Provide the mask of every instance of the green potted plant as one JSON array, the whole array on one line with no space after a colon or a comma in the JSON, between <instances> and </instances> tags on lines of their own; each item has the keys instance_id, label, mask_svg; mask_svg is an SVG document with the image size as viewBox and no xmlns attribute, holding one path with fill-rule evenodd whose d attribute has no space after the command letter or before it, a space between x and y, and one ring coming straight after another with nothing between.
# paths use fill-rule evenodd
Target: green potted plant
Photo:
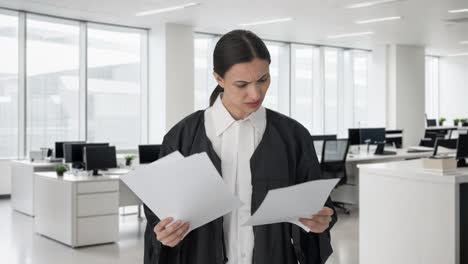
<instances>
[{"instance_id":1,"label":"green potted plant","mask_svg":"<svg viewBox=\"0 0 468 264\"><path fill-rule=\"evenodd\" d=\"M135 158L136 156L132 154L128 155L127 155L123 158L125 158L125 165L127 166L131 166L132 162Z\"/></svg>"},{"instance_id":2,"label":"green potted plant","mask_svg":"<svg viewBox=\"0 0 468 264\"><path fill-rule=\"evenodd\" d=\"M63 176L64 174L68 169L66 165L64 164L60 164L56 166L55 165L55 170L58 176Z\"/></svg>"},{"instance_id":3,"label":"green potted plant","mask_svg":"<svg viewBox=\"0 0 468 264\"><path fill-rule=\"evenodd\" d=\"M454 126L458 126L458 125L460 121L460 119L458 118L456 118L452 121L454 122Z\"/></svg>"},{"instance_id":4,"label":"green potted plant","mask_svg":"<svg viewBox=\"0 0 468 264\"><path fill-rule=\"evenodd\" d=\"M446 120L446 118L444 117L440 117L439 120L439 126L443 126L443 124Z\"/></svg>"}]
</instances>

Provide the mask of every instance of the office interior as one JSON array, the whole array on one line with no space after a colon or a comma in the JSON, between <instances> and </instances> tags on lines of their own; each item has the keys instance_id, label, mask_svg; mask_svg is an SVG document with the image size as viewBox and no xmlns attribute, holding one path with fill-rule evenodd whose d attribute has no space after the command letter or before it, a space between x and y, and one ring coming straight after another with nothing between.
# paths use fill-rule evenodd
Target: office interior
<instances>
[{"instance_id":1,"label":"office interior","mask_svg":"<svg viewBox=\"0 0 468 264\"><path fill-rule=\"evenodd\" d=\"M208 107L208 99L214 87L212 54L216 43L223 34L238 28L251 30L264 40L271 54L271 85L262 105L296 120L309 130L325 177L342 179L332 194L339 220L331 232L334 252L326 263L468 263L468 256L462 250L467 247L468 174L465 159L468 155L468 110L466 106L468 75L468 2L461 0L405 0L259 1L249 2L208 0L188 3L184 1L64 1L0 0L0 234L0 263L143 263L143 235L146 224L141 201L118 177L138 167L157 160L160 146L165 133L185 116ZM453 168L446 173L426 168L425 160L451 163ZM59 176L60 165L67 165L65 175Z\"/></svg>"}]
</instances>

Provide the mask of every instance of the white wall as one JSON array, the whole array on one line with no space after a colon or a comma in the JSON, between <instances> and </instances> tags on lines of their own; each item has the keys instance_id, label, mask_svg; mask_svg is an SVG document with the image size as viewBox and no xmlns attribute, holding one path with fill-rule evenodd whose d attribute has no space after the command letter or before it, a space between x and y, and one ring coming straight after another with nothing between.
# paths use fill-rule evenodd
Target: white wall
<instances>
[{"instance_id":1,"label":"white wall","mask_svg":"<svg viewBox=\"0 0 468 264\"><path fill-rule=\"evenodd\" d=\"M11 175L10 160L0 160L0 195L6 195L11 193Z\"/></svg>"},{"instance_id":2,"label":"white wall","mask_svg":"<svg viewBox=\"0 0 468 264\"><path fill-rule=\"evenodd\" d=\"M444 57L440 59L440 77L439 100L440 116L447 118L447 125L453 125L453 118L468 118L468 57Z\"/></svg>"},{"instance_id":3,"label":"white wall","mask_svg":"<svg viewBox=\"0 0 468 264\"><path fill-rule=\"evenodd\" d=\"M399 128L404 130L404 146L410 146L417 145L424 134L425 124L425 66L425 51L424 47L417 46L397 45L391 45L389 51L388 87L387 110L387 126L392 127Z\"/></svg>"}]
</instances>

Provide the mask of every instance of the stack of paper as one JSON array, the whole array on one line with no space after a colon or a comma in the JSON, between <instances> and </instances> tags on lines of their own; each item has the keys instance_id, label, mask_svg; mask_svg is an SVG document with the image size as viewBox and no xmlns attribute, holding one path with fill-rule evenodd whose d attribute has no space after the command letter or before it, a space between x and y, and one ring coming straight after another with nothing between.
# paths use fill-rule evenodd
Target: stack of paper
<instances>
[{"instance_id":1,"label":"stack of paper","mask_svg":"<svg viewBox=\"0 0 468 264\"><path fill-rule=\"evenodd\" d=\"M185 158L178 152L174 152L164 158L150 164L138 167L133 171L120 177L134 193L161 219L172 217L176 220L190 223L190 231L199 227L238 208L242 205L241 201L231 193L209 158L206 153L196 154Z\"/></svg>"},{"instance_id":2,"label":"stack of paper","mask_svg":"<svg viewBox=\"0 0 468 264\"><path fill-rule=\"evenodd\" d=\"M197 154L184 158L179 152L175 152L151 164L138 167L121 178L126 184L160 219L171 217L175 219L190 223L189 232L242 206L242 202L231 193L209 158L206 153ZM269 191L263 202L255 213L244 225L260 225L284 222L290 222L298 225L308 231L308 229L297 220L301 217L309 218L323 207L333 188L338 183L339 179L319 180Z\"/></svg>"}]
</instances>

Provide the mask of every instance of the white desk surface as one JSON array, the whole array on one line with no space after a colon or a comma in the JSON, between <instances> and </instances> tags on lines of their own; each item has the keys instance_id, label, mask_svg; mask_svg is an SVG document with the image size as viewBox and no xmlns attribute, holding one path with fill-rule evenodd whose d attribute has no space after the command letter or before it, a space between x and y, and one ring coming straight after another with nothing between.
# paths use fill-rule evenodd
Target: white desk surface
<instances>
[{"instance_id":1,"label":"white desk surface","mask_svg":"<svg viewBox=\"0 0 468 264\"><path fill-rule=\"evenodd\" d=\"M109 174L96 176L88 175L77 175L70 173L66 173L62 176L58 176L56 172L37 172L39 173L34 173L39 176L57 180L59 180L71 182L77 182L98 181L120 180L120 174Z\"/></svg>"},{"instance_id":2,"label":"white desk surface","mask_svg":"<svg viewBox=\"0 0 468 264\"><path fill-rule=\"evenodd\" d=\"M408 152L407 148L400 149L390 148L385 148L386 151L393 151L397 153L394 155L374 155L375 147L370 148L369 152L367 152L367 147L363 146L358 153L348 152L346 163L351 163L366 162L383 161L394 161L415 158L419 158L428 157L433 155L433 151L421 152ZM456 151L440 147L438 152L444 154L455 154ZM321 156L318 156L318 160L321 161Z\"/></svg>"},{"instance_id":3,"label":"white desk surface","mask_svg":"<svg viewBox=\"0 0 468 264\"><path fill-rule=\"evenodd\" d=\"M13 160L12 162L26 165L30 166L39 167L52 167L58 165L63 163L54 162L40 161L31 162L30 160L29 160Z\"/></svg>"},{"instance_id":4,"label":"white desk surface","mask_svg":"<svg viewBox=\"0 0 468 264\"><path fill-rule=\"evenodd\" d=\"M424 169L422 159L411 160L382 163L362 164L357 165L361 172L365 172L368 174L377 174L392 177L404 178L412 180L419 180L437 182L441 183L442 182L451 183L468 182L468 168L458 168L453 171L443 173L432 170Z\"/></svg>"}]
</instances>

